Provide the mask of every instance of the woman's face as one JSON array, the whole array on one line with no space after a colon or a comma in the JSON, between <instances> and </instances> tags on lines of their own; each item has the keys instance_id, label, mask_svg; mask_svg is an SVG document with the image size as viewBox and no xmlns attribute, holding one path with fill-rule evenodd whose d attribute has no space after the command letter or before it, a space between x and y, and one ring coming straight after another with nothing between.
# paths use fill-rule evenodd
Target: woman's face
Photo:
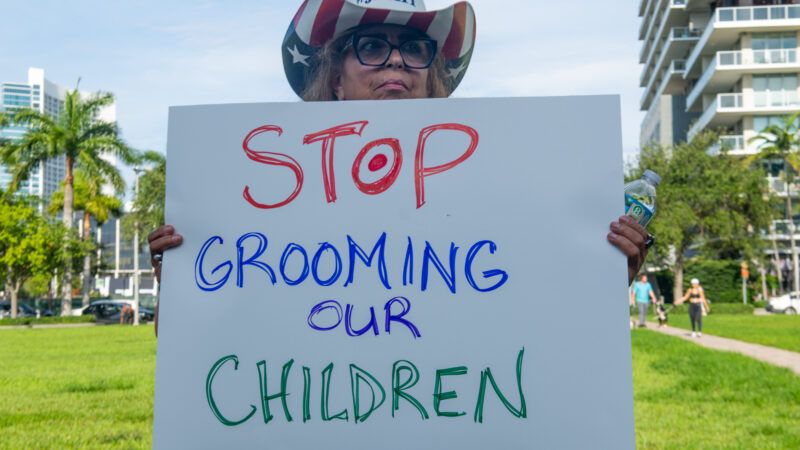
<instances>
[{"instance_id":1,"label":"woman's face","mask_svg":"<svg viewBox=\"0 0 800 450\"><path fill-rule=\"evenodd\" d=\"M341 75L334 80L334 91L338 100L376 100L425 98L429 97L428 86L429 69L414 69L406 67L398 49L392 50L387 62L381 66L362 66L351 45L346 51L343 61ZM423 33L407 27L392 25L374 25L358 31L358 35L381 37L396 46L408 39L424 37Z\"/></svg>"}]
</instances>

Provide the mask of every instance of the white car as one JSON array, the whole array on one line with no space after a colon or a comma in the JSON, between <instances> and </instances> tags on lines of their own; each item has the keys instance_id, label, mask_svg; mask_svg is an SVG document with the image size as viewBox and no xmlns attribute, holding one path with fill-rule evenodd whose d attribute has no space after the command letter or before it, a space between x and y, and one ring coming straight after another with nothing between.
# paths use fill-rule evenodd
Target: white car
<instances>
[{"instance_id":1,"label":"white car","mask_svg":"<svg viewBox=\"0 0 800 450\"><path fill-rule=\"evenodd\" d=\"M767 311L775 313L782 313L790 315L797 314L800 309L800 292L791 292L793 293L771 298L766 306Z\"/></svg>"}]
</instances>

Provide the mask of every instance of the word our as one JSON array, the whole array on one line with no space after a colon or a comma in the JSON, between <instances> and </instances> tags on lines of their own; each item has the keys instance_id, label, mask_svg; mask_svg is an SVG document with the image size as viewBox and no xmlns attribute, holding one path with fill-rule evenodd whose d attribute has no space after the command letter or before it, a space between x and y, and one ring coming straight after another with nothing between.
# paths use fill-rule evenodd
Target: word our
<instances>
[{"instance_id":1,"label":"word our","mask_svg":"<svg viewBox=\"0 0 800 450\"><path fill-rule=\"evenodd\" d=\"M356 337L364 335L370 331L376 336L380 333L374 306L369 306L370 318L368 323L360 328L354 328L352 316L355 306L351 304L346 304L343 310L341 303L333 299L320 302L312 308L307 319L308 326L317 331L332 331L343 323L347 336ZM384 306L385 325L384 330L386 334L391 334L391 324L395 322L405 326L411 333L414 339L422 337L417 325L404 317L411 311L411 301L404 297L395 297L386 302ZM336 319L326 323L319 316L326 316L325 312L330 317L332 312ZM393 311L393 307L396 303L401 308L398 314Z\"/></svg>"},{"instance_id":2,"label":"word our","mask_svg":"<svg viewBox=\"0 0 800 450\"><path fill-rule=\"evenodd\" d=\"M349 384L352 401L352 409L345 408L331 413L330 401L331 383L335 363L329 363L321 372L319 395L319 418L325 422L338 421L347 422L352 420L354 424L364 423L386 402L387 394L384 385L371 373L355 364L349 364ZM269 390L267 361L263 360L256 363L259 391L259 400L264 424L270 424L275 417L270 402L279 399L286 422L294 422L293 410L301 409L303 424L313 420L311 409L312 384L311 368L302 366L303 397L292 396L288 388L295 360L291 359L282 366L279 391L273 392ZM491 369L487 367L480 372L480 381L472 417L475 423L483 423L487 388L490 384L501 403L514 418L527 419L527 409L523 386L523 368L524 347L519 352L515 363L516 387L519 398L519 407L515 407L498 386ZM411 405L423 420L429 420L431 416L419 398L410 392L421 379L420 372L415 364L407 360L399 360L393 363L390 376L391 396L391 418L400 410L401 399ZM221 410L236 411L237 407L227 403L224 408L220 408L221 398L214 395L213 386L222 369L227 366L225 376L231 376L230 365L235 372L239 370L239 357L233 354L221 358L214 363L207 375L205 386L206 399L212 414L223 425L233 427L243 424L253 418L259 408L250 403L248 412L235 418L224 415ZM432 397L432 409L435 416L452 418L466 416L466 412L445 409L444 402L458 398L458 393L452 390L446 391L444 385L446 377L463 376L470 373L466 365L435 370L434 387ZM302 398L300 405L290 406L290 398Z\"/></svg>"},{"instance_id":3,"label":"word our","mask_svg":"<svg viewBox=\"0 0 800 450\"><path fill-rule=\"evenodd\" d=\"M462 124L444 123L423 128L420 132L414 160L414 186L416 194L416 207L421 208L425 203L425 178L451 169L466 161L478 148L479 136L475 129ZM351 175L356 187L366 195L377 195L389 189L397 179L403 164L403 154L399 141L394 138L382 138L366 144L357 155L352 166ZM244 186L243 197L252 206L262 209L273 209L288 205L300 194L304 181L304 171L299 162L287 154L251 149L251 140L265 133L276 133L281 136L284 130L276 125L264 125L249 132L243 140L242 146L248 158L262 164L287 168L294 174L295 186L287 198L276 203L266 203L258 200L251 194L249 185ZM333 203L337 200L336 185L334 170L334 150L337 139L354 135L361 136L369 121L359 121L340 125L307 135L303 139L304 146L321 141L322 179L327 203ZM431 167L425 167L424 158L426 143L432 134L441 131L454 131L466 134L470 139L470 144L462 155L450 162ZM361 179L360 170L364 160L371 150L381 146L391 147L392 165L384 175L374 182L366 182ZM385 156L379 155L369 161L368 166L371 171L381 170L389 160Z\"/></svg>"},{"instance_id":4,"label":"word our","mask_svg":"<svg viewBox=\"0 0 800 450\"><path fill-rule=\"evenodd\" d=\"M343 277L343 253L331 242L321 242L311 258L306 248L297 243L289 243L284 246L277 264L271 264L264 260L269 244L268 236L259 232L252 232L239 236L234 247L235 257L231 259L216 260L212 269L208 270L208 252L226 242L221 236L213 236L207 239L198 251L195 261L195 281L198 288L208 292L216 291L225 286L235 269L236 286L242 289L245 285L245 268L257 269L273 286L281 280L288 286L295 286L312 281L322 287L333 286ZM492 240L480 240L470 246L463 258L459 258L460 247L451 241L447 257L443 262L430 242L425 240L419 272L420 290L427 291L432 267L437 272L452 294L457 294L457 261L469 287L479 292L491 292L501 287L508 281L509 275L504 269L492 269L483 271L481 275L484 280L493 280L489 284L480 285L476 279L474 266L480 255L493 254L497 251L497 246ZM347 287L355 283L356 268L360 261L367 267L374 268L383 287L387 290L392 289L386 255L387 232L383 232L375 242L369 253L351 237L347 234L346 253L347 272L342 286ZM408 236L402 258L397 261L402 269L401 281L403 286L415 285L415 256L419 251L412 238ZM251 254L246 254L246 243L251 241L257 244ZM321 273L326 266L331 273ZM330 264L321 264L324 257ZM294 268L295 273L290 273L290 266Z\"/></svg>"}]
</instances>

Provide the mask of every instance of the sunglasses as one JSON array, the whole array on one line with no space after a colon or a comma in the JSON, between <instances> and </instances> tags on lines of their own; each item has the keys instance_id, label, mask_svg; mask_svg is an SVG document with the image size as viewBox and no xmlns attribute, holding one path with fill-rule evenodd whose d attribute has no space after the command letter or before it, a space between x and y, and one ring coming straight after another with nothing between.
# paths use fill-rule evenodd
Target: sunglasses
<instances>
[{"instance_id":1,"label":"sunglasses","mask_svg":"<svg viewBox=\"0 0 800 450\"><path fill-rule=\"evenodd\" d=\"M435 58L437 49L437 42L429 38L417 38L405 40L398 45L394 45L386 39L378 36L362 35L355 34L350 44L353 48L357 58L362 65L369 66L382 66L386 64L394 50L398 50L405 66L412 69L424 69L429 68Z\"/></svg>"}]
</instances>

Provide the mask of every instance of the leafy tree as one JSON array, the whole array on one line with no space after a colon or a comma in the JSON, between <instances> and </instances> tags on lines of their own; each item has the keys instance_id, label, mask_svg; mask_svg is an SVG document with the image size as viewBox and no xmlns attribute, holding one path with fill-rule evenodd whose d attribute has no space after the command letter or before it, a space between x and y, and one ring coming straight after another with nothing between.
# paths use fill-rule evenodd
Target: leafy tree
<instances>
[{"instance_id":1,"label":"leafy tree","mask_svg":"<svg viewBox=\"0 0 800 450\"><path fill-rule=\"evenodd\" d=\"M72 229L74 201L74 165L78 159L101 164L101 154L106 153L114 154L124 162L133 162L134 153L119 136L117 124L96 120L101 109L113 103L113 96L109 93L97 93L83 100L77 89L66 93L64 107L56 118L32 109L24 109L15 112L11 118L14 123L26 125L29 129L20 141L5 144L1 155L4 162L12 168L13 179L11 185L12 189L16 188L20 182L28 177L31 169L49 159L64 156L66 161L66 176L64 181L63 222L66 229ZM72 270L68 265L69 248L64 247L65 265L63 272L62 295L62 314L68 314L71 309Z\"/></svg>"},{"instance_id":2,"label":"leafy tree","mask_svg":"<svg viewBox=\"0 0 800 450\"><path fill-rule=\"evenodd\" d=\"M81 251L76 247L77 241L70 238L64 226L59 223L51 223L41 216L31 202L23 198L11 198L5 195L0 201L0 268L6 279L5 285L11 296L11 317L16 317L20 290L24 282L34 275L50 275L58 267L63 264L64 247L68 248L70 253Z\"/></svg>"},{"instance_id":3,"label":"leafy tree","mask_svg":"<svg viewBox=\"0 0 800 450\"><path fill-rule=\"evenodd\" d=\"M792 196L791 188L800 169L800 133L798 129L798 120L800 112L784 118L781 124L772 124L763 129L759 134L748 141L759 143L759 152L746 160L748 166L756 161L771 160L780 160L783 164L786 189L785 218L790 221L789 233L794 272L793 291L800 291L800 272L798 268L798 251L794 237L794 230ZM779 272L781 268L776 268Z\"/></svg>"},{"instance_id":4,"label":"leafy tree","mask_svg":"<svg viewBox=\"0 0 800 450\"><path fill-rule=\"evenodd\" d=\"M126 238L133 238L135 231L139 232L140 244L144 244L147 235L155 229L164 224L166 161L165 155L155 151L146 151L141 158L141 163L151 167L139 177L138 191L134 197L132 211L123 218L123 233Z\"/></svg>"},{"instance_id":5,"label":"leafy tree","mask_svg":"<svg viewBox=\"0 0 800 450\"><path fill-rule=\"evenodd\" d=\"M655 252L651 252L651 261L671 268L675 274L673 292L675 300L683 296L683 276L688 250L694 249L711 258L761 258L763 242L758 233L770 224L772 210L768 201L769 191L763 174L759 171L753 171L741 164L741 160L727 154L711 155L706 151L718 140L714 133L703 133L689 143L680 144L673 148L651 147L642 150L638 167L631 175L638 176L647 168L661 174L662 181L657 190L657 213L649 228L657 238Z\"/></svg>"},{"instance_id":6,"label":"leafy tree","mask_svg":"<svg viewBox=\"0 0 800 450\"><path fill-rule=\"evenodd\" d=\"M74 203L75 209L83 212L82 226L83 230L82 235L86 247L91 248L93 244L91 238L91 218L93 217L99 227L108 220L110 216L119 216L122 209L122 201L115 195L107 195L103 192L106 185L112 185L118 193L124 190L124 182L117 169L102 159L103 165L99 165L92 161L83 161L79 159L79 163L75 171L74 184ZM84 255L83 270L82 303L84 307L89 305L92 275L92 256L93 252L89 251ZM49 209L52 214L63 208L65 183L52 197Z\"/></svg>"}]
</instances>

